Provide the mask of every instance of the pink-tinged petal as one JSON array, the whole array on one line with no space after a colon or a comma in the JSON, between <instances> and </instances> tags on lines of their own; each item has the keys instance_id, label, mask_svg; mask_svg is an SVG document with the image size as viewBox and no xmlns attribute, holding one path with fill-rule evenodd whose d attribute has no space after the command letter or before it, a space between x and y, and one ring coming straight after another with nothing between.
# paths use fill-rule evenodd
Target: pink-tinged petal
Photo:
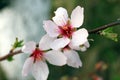
<instances>
[{"instance_id":1,"label":"pink-tinged petal","mask_svg":"<svg viewBox=\"0 0 120 80\"><path fill-rule=\"evenodd\" d=\"M59 34L59 29L57 25L53 22L50 20L46 21L43 22L44 25L43 26L45 30L50 37L57 37Z\"/></svg>"},{"instance_id":2,"label":"pink-tinged petal","mask_svg":"<svg viewBox=\"0 0 120 80\"><path fill-rule=\"evenodd\" d=\"M65 46L69 44L70 40L69 38L63 37L64 38L60 38L53 41L50 46L53 50L58 50L65 47Z\"/></svg>"},{"instance_id":3,"label":"pink-tinged petal","mask_svg":"<svg viewBox=\"0 0 120 80\"><path fill-rule=\"evenodd\" d=\"M23 66L22 72L22 76L27 76L28 74L31 70L33 65L33 61L34 61L33 57L29 57L31 58L28 58L25 62Z\"/></svg>"},{"instance_id":4,"label":"pink-tinged petal","mask_svg":"<svg viewBox=\"0 0 120 80\"><path fill-rule=\"evenodd\" d=\"M71 23L73 27L79 27L83 24L84 16L84 8L80 7L81 6L77 6L72 12L71 17Z\"/></svg>"},{"instance_id":5,"label":"pink-tinged petal","mask_svg":"<svg viewBox=\"0 0 120 80\"><path fill-rule=\"evenodd\" d=\"M55 11L55 16L52 18L55 23L59 26L63 26L67 24L68 20L68 14L66 9L61 7L59 8Z\"/></svg>"},{"instance_id":6,"label":"pink-tinged petal","mask_svg":"<svg viewBox=\"0 0 120 80\"><path fill-rule=\"evenodd\" d=\"M37 80L47 80L49 72L48 66L47 66L46 62L42 61L36 61L33 66L32 73L32 74L35 78Z\"/></svg>"},{"instance_id":7,"label":"pink-tinged petal","mask_svg":"<svg viewBox=\"0 0 120 80\"><path fill-rule=\"evenodd\" d=\"M69 43L73 46L78 46L84 44L87 40L88 35L88 31L84 28L80 29L73 33L71 43Z\"/></svg>"},{"instance_id":8,"label":"pink-tinged petal","mask_svg":"<svg viewBox=\"0 0 120 80\"><path fill-rule=\"evenodd\" d=\"M73 50L64 50L64 54L67 58L67 63L68 65L73 67L76 68L82 67L82 63L77 52Z\"/></svg>"},{"instance_id":9,"label":"pink-tinged petal","mask_svg":"<svg viewBox=\"0 0 120 80\"><path fill-rule=\"evenodd\" d=\"M59 51L53 50L52 51L48 51L48 52L44 54L45 59L50 63L54 65L61 66L65 65L67 60L67 59L63 53Z\"/></svg>"},{"instance_id":10,"label":"pink-tinged petal","mask_svg":"<svg viewBox=\"0 0 120 80\"><path fill-rule=\"evenodd\" d=\"M36 47L36 43L33 41L32 41L25 43L25 44L22 48L22 52L31 54L35 49Z\"/></svg>"},{"instance_id":11,"label":"pink-tinged petal","mask_svg":"<svg viewBox=\"0 0 120 80\"><path fill-rule=\"evenodd\" d=\"M50 49L50 45L56 38L49 37L49 35L45 34L47 35L44 35L41 39L39 43L39 46L40 50L46 50Z\"/></svg>"},{"instance_id":12,"label":"pink-tinged petal","mask_svg":"<svg viewBox=\"0 0 120 80\"><path fill-rule=\"evenodd\" d=\"M89 42L87 42L89 41L85 42L84 46L87 48L91 47L90 46Z\"/></svg>"}]
</instances>

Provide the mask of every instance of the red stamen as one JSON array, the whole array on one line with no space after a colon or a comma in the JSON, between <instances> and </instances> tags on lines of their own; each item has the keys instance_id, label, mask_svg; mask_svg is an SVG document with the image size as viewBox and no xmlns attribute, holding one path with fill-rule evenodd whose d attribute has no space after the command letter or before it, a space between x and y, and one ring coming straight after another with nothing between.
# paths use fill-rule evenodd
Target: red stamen
<instances>
[{"instance_id":1,"label":"red stamen","mask_svg":"<svg viewBox=\"0 0 120 80\"><path fill-rule=\"evenodd\" d=\"M44 52L39 49L37 47L31 55L31 57L34 57L34 62L35 64L36 60L38 60L42 59L43 53Z\"/></svg>"},{"instance_id":2,"label":"red stamen","mask_svg":"<svg viewBox=\"0 0 120 80\"><path fill-rule=\"evenodd\" d=\"M62 27L60 27L60 31L61 35L66 37L71 38L72 37L72 33L73 33L75 29L73 28L72 27L69 23L68 24Z\"/></svg>"}]
</instances>

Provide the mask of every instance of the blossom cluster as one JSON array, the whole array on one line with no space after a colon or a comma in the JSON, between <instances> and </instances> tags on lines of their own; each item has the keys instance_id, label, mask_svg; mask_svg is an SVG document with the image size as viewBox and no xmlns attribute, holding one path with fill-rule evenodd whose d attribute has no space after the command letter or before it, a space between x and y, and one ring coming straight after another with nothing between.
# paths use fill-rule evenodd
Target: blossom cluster
<instances>
[{"instance_id":1,"label":"blossom cluster","mask_svg":"<svg viewBox=\"0 0 120 80\"><path fill-rule=\"evenodd\" d=\"M65 8L61 7L60 7L54 12L55 14L55 16L50 20L43 21L43 27L46 32L46 33L41 39L39 43L37 45L34 41L30 41L23 45L22 50L25 54L26 53L30 54L30 56L25 62L23 67L22 74L23 76L27 76L29 74L27 73L32 73L36 80L47 80L49 74L49 70L47 65L46 62L47 61L51 64L58 66L62 66L67 64L69 66L76 68L82 67L82 63L80 58L77 52L78 51L86 51L86 49L90 46L87 37L88 39L88 31L84 28L79 29L79 27L83 24L84 16L84 8L77 6L72 12L70 17L69 19L67 11Z\"/></svg>"}]
</instances>

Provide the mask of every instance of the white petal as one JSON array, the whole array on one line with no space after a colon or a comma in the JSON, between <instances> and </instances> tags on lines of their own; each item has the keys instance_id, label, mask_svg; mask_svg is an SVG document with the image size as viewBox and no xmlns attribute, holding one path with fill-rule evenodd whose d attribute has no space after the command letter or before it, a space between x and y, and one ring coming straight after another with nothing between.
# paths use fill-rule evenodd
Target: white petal
<instances>
[{"instance_id":1,"label":"white petal","mask_svg":"<svg viewBox=\"0 0 120 80\"><path fill-rule=\"evenodd\" d=\"M69 44L70 41L71 40L65 37L62 38L60 38L53 41L53 43L51 43L50 47L55 50L58 50L65 47L65 46Z\"/></svg>"},{"instance_id":2,"label":"white petal","mask_svg":"<svg viewBox=\"0 0 120 80\"><path fill-rule=\"evenodd\" d=\"M64 50L64 53L67 58L67 63L68 65L73 67L78 68L82 66L82 63L77 52L73 50Z\"/></svg>"},{"instance_id":3,"label":"white petal","mask_svg":"<svg viewBox=\"0 0 120 80\"><path fill-rule=\"evenodd\" d=\"M84 45L80 47L80 51L85 52L87 49Z\"/></svg>"},{"instance_id":4,"label":"white petal","mask_svg":"<svg viewBox=\"0 0 120 80\"><path fill-rule=\"evenodd\" d=\"M36 61L33 66L32 73L32 74L35 78L37 80L47 80L49 72L48 67L46 63L42 61Z\"/></svg>"},{"instance_id":5,"label":"white petal","mask_svg":"<svg viewBox=\"0 0 120 80\"><path fill-rule=\"evenodd\" d=\"M64 16L68 17L68 14L66 9L62 7L60 7L54 12L56 16L57 15L66 15Z\"/></svg>"},{"instance_id":6,"label":"white petal","mask_svg":"<svg viewBox=\"0 0 120 80\"><path fill-rule=\"evenodd\" d=\"M81 29L80 29L77 31L73 33L71 43L70 44L74 46L78 46L84 44L87 40L88 35L88 31L84 28L83 28Z\"/></svg>"},{"instance_id":7,"label":"white petal","mask_svg":"<svg viewBox=\"0 0 120 80\"><path fill-rule=\"evenodd\" d=\"M22 51L25 53L29 53L30 54L34 51L36 47L36 43L33 41L29 41L31 42L27 42L22 48Z\"/></svg>"},{"instance_id":8,"label":"white petal","mask_svg":"<svg viewBox=\"0 0 120 80\"><path fill-rule=\"evenodd\" d=\"M79 6L78 6L72 11L71 18L71 23L73 27L79 27L83 24L84 14L84 8L83 8Z\"/></svg>"},{"instance_id":9,"label":"white petal","mask_svg":"<svg viewBox=\"0 0 120 80\"><path fill-rule=\"evenodd\" d=\"M69 45L70 48L75 50L79 50L83 52L87 50L88 47L89 49L90 45L88 41L86 42L82 45L76 46L74 46L70 44Z\"/></svg>"},{"instance_id":10,"label":"white petal","mask_svg":"<svg viewBox=\"0 0 120 80\"><path fill-rule=\"evenodd\" d=\"M80 47L80 51L84 52L84 51L88 50L86 49L90 47L90 45L88 41L86 42Z\"/></svg>"},{"instance_id":11,"label":"white petal","mask_svg":"<svg viewBox=\"0 0 120 80\"><path fill-rule=\"evenodd\" d=\"M63 26L67 24L68 18L68 14L66 9L61 7L59 8L55 11L55 16L52 18L55 23L59 26Z\"/></svg>"},{"instance_id":12,"label":"white petal","mask_svg":"<svg viewBox=\"0 0 120 80\"><path fill-rule=\"evenodd\" d=\"M80 46L75 46L71 44L69 44L69 47L72 49L76 50L80 50Z\"/></svg>"},{"instance_id":13,"label":"white petal","mask_svg":"<svg viewBox=\"0 0 120 80\"><path fill-rule=\"evenodd\" d=\"M88 41L84 43L84 46L87 48L91 47L90 46L90 45Z\"/></svg>"},{"instance_id":14,"label":"white petal","mask_svg":"<svg viewBox=\"0 0 120 80\"><path fill-rule=\"evenodd\" d=\"M46 50L50 49L50 45L56 38L49 37L49 35L45 34L47 35L44 35L41 39L39 43L39 48L42 50Z\"/></svg>"},{"instance_id":15,"label":"white petal","mask_svg":"<svg viewBox=\"0 0 120 80\"><path fill-rule=\"evenodd\" d=\"M27 76L28 74L31 70L33 65L33 61L34 61L33 57L29 57L31 58L28 58L25 62L23 66L22 72L22 76Z\"/></svg>"},{"instance_id":16,"label":"white petal","mask_svg":"<svg viewBox=\"0 0 120 80\"><path fill-rule=\"evenodd\" d=\"M62 66L66 64L67 59L63 53L59 51L53 50L51 51L50 51L44 54L44 56L48 62L54 65L61 66Z\"/></svg>"},{"instance_id":17,"label":"white petal","mask_svg":"<svg viewBox=\"0 0 120 80\"><path fill-rule=\"evenodd\" d=\"M59 34L59 29L57 25L53 22L50 20L46 21L43 22L44 26L43 26L45 30L50 37L57 37Z\"/></svg>"}]
</instances>

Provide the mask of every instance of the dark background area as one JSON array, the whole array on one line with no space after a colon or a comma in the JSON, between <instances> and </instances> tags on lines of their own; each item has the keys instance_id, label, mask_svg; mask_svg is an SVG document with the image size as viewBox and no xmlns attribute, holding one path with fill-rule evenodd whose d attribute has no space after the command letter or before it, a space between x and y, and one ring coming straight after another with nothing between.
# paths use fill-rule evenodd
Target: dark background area
<instances>
[{"instance_id":1,"label":"dark background area","mask_svg":"<svg viewBox=\"0 0 120 80\"><path fill-rule=\"evenodd\" d=\"M12 0L11 1L9 0L0 0L0 10L4 9L5 7L9 7L10 3ZM14 1L15 0L13 0L13 1Z\"/></svg>"}]
</instances>

